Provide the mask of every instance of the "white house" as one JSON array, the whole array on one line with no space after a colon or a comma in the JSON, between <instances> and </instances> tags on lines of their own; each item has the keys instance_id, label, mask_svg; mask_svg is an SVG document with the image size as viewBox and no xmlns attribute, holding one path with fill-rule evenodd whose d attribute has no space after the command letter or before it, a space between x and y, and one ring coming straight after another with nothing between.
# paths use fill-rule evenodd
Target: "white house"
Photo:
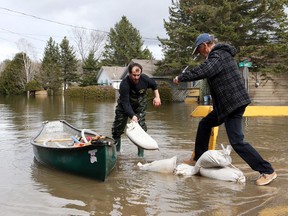
<instances>
[{"instance_id":1,"label":"white house","mask_svg":"<svg viewBox=\"0 0 288 216\"><path fill-rule=\"evenodd\" d=\"M113 66L114 67L108 66L102 66L100 69L98 74L96 78L97 79L97 83L101 85L112 85L114 89L119 89L119 86L121 81L121 77L124 72L126 68L127 67L123 67Z\"/></svg>"}]
</instances>

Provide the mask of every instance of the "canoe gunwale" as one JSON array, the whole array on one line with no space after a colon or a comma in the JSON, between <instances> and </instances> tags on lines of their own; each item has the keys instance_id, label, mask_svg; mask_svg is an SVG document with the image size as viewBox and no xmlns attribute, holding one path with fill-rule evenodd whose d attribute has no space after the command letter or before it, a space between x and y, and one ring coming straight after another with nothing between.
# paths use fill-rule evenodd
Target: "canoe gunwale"
<instances>
[{"instance_id":1,"label":"canoe gunwale","mask_svg":"<svg viewBox=\"0 0 288 216\"><path fill-rule=\"evenodd\" d=\"M31 139L30 143L33 145L40 147L52 149L67 150L71 150L88 149L93 149L105 146L109 147L113 147L114 143L114 141L112 138L108 137L105 137L110 140L112 141L105 144L92 144L81 146L76 146L78 147L72 146L65 146L65 148L61 147L51 146L44 146L43 143L44 139L42 142L42 143L37 141L36 139L42 134L45 128L45 127L49 121L44 121L43 123L42 121L42 126L39 132L36 136ZM59 122L60 122L74 130L76 131L74 132L81 134L81 130L70 124L67 121L63 120L59 120ZM89 135L94 136L94 134L86 133ZM67 139L67 141L73 141L71 138L71 140Z\"/></svg>"}]
</instances>

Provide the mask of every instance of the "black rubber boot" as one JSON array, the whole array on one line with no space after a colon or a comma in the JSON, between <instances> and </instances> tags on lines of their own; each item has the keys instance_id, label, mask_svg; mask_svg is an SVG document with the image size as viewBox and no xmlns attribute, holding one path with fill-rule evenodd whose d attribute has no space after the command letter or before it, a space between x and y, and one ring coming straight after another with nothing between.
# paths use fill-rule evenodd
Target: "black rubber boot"
<instances>
[{"instance_id":1,"label":"black rubber boot","mask_svg":"<svg viewBox=\"0 0 288 216\"><path fill-rule=\"evenodd\" d=\"M117 139L115 139L116 151L119 152L120 152L121 148L121 138Z\"/></svg>"},{"instance_id":2,"label":"black rubber boot","mask_svg":"<svg viewBox=\"0 0 288 216\"><path fill-rule=\"evenodd\" d=\"M138 148L138 156L140 157L144 157L144 149L139 147Z\"/></svg>"}]
</instances>

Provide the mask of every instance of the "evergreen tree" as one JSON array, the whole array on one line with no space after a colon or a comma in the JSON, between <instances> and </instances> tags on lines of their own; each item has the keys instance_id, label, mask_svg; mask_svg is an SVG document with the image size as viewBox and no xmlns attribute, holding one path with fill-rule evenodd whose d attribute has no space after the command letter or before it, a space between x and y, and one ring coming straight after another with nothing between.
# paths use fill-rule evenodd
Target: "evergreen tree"
<instances>
[{"instance_id":1,"label":"evergreen tree","mask_svg":"<svg viewBox=\"0 0 288 216\"><path fill-rule=\"evenodd\" d=\"M85 86L96 85L97 83L96 76L97 78L97 71L99 71L100 67L100 66L98 62L95 58L95 55L93 51L90 51L88 57L83 63L83 74L82 78L80 82L80 86Z\"/></svg>"},{"instance_id":2,"label":"evergreen tree","mask_svg":"<svg viewBox=\"0 0 288 216\"><path fill-rule=\"evenodd\" d=\"M21 94L25 92L26 78L25 73L25 69L23 60L22 55L23 57L23 53L17 53L13 59L12 61L7 61L6 64L5 68L1 74L0 79L0 94L5 95L12 95Z\"/></svg>"},{"instance_id":3,"label":"evergreen tree","mask_svg":"<svg viewBox=\"0 0 288 216\"><path fill-rule=\"evenodd\" d=\"M103 55L104 59L103 61L103 65L107 65L114 66L112 65L122 66L126 66L133 58L144 59L152 59L152 53L146 48L142 51L143 42L139 32L136 28L134 28L127 18L123 15L120 22L115 24L114 29L112 27L108 35L108 41L104 48L104 52Z\"/></svg>"},{"instance_id":4,"label":"evergreen tree","mask_svg":"<svg viewBox=\"0 0 288 216\"><path fill-rule=\"evenodd\" d=\"M44 88L52 91L52 93L60 90L62 82L61 74L61 70L60 53L58 44L56 44L54 40L50 37L49 41L48 41L44 51L44 55L41 66L40 70L40 74L38 78L38 80Z\"/></svg>"},{"instance_id":5,"label":"evergreen tree","mask_svg":"<svg viewBox=\"0 0 288 216\"><path fill-rule=\"evenodd\" d=\"M195 65L195 63L192 59L193 41L198 36L198 32L193 24L192 19L187 13L188 12L186 8L189 8L189 5L194 5L191 3L196 1L179 1L172 1L172 5L169 9L169 15L170 13L169 22L164 20L164 27L166 30L169 37L168 39L163 39L159 38L161 43L164 54L164 60L160 62L158 70L161 74L166 75L177 74L188 65Z\"/></svg>"},{"instance_id":6,"label":"evergreen tree","mask_svg":"<svg viewBox=\"0 0 288 216\"><path fill-rule=\"evenodd\" d=\"M64 91L67 89L69 83L74 82L75 82L78 80L77 69L77 61L75 53L72 46L69 45L69 42L65 36L60 45L60 53L61 59L60 57L61 63L61 67L63 83Z\"/></svg>"},{"instance_id":7,"label":"evergreen tree","mask_svg":"<svg viewBox=\"0 0 288 216\"><path fill-rule=\"evenodd\" d=\"M170 16L168 21L164 21L164 26L170 39L160 39L164 53L165 59L160 65L161 70L169 74L178 73L186 64L195 65L191 55L195 38L201 33L207 32L215 35L219 41L230 43L239 50L245 47L253 45L254 47L265 46L271 43L282 43L285 37L287 45L287 14L283 11L287 5L288 0L282 0L266 1L260 0L248 1L244 0L240 1L228 0L174 0L169 10ZM250 55L246 52L245 56Z\"/></svg>"}]
</instances>

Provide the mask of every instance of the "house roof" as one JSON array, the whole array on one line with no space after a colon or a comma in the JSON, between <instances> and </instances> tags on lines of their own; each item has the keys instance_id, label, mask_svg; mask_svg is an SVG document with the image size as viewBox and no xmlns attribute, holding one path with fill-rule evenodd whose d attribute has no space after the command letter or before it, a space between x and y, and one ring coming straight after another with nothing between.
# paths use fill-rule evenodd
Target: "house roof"
<instances>
[{"instance_id":1,"label":"house roof","mask_svg":"<svg viewBox=\"0 0 288 216\"><path fill-rule=\"evenodd\" d=\"M109 76L111 80L120 80L126 68L127 67L111 66L102 66L97 76L97 80L100 76L105 70L106 75Z\"/></svg>"},{"instance_id":2,"label":"house roof","mask_svg":"<svg viewBox=\"0 0 288 216\"><path fill-rule=\"evenodd\" d=\"M147 75L149 77L153 77L153 75L157 67L155 64L159 61L155 60L143 59L132 59L130 63L130 64L133 63L137 63L141 65L142 65L143 71L143 73ZM121 79L123 79L128 73L128 69L126 68L124 73L122 74Z\"/></svg>"}]
</instances>

